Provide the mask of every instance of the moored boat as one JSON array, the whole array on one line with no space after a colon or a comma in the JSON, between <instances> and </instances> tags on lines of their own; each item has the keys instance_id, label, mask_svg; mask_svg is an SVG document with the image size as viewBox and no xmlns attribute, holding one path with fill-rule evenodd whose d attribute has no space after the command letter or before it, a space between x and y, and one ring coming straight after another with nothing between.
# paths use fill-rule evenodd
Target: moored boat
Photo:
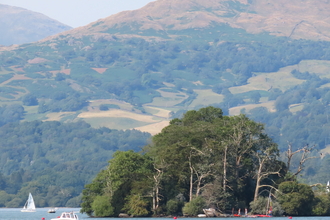
<instances>
[{"instance_id":1,"label":"moored boat","mask_svg":"<svg viewBox=\"0 0 330 220\"><path fill-rule=\"evenodd\" d=\"M63 212L61 215L56 218L50 219L53 220L79 220L78 216L73 212Z\"/></svg>"},{"instance_id":2,"label":"moored boat","mask_svg":"<svg viewBox=\"0 0 330 220\"><path fill-rule=\"evenodd\" d=\"M36 209L35 205L34 200L31 193L29 193L29 195L28 199L25 204L22 210L20 211L23 212L35 212L36 210Z\"/></svg>"},{"instance_id":3,"label":"moored boat","mask_svg":"<svg viewBox=\"0 0 330 220\"><path fill-rule=\"evenodd\" d=\"M46 212L51 213L56 213L57 208L51 208Z\"/></svg>"}]
</instances>

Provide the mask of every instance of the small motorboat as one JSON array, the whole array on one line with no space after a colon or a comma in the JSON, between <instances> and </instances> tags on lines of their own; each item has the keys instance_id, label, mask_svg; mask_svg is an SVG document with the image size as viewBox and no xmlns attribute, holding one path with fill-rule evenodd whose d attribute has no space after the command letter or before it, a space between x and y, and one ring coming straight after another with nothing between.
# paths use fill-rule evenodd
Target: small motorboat
<instances>
[{"instance_id":1,"label":"small motorboat","mask_svg":"<svg viewBox=\"0 0 330 220\"><path fill-rule=\"evenodd\" d=\"M51 220L79 220L78 216L73 212L63 212L61 215L56 218L52 218Z\"/></svg>"},{"instance_id":2,"label":"small motorboat","mask_svg":"<svg viewBox=\"0 0 330 220\"><path fill-rule=\"evenodd\" d=\"M46 212L51 213L56 213L57 208L51 208Z\"/></svg>"}]
</instances>

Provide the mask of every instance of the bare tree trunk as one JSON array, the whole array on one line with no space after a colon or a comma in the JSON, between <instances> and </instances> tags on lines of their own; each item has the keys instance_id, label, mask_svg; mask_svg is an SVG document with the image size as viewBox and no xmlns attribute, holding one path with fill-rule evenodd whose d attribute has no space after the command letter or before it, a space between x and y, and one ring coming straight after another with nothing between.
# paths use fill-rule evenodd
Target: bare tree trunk
<instances>
[{"instance_id":1,"label":"bare tree trunk","mask_svg":"<svg viewBox=\"0 0 330 220\"><path fill-rule=\"evenodd\" d=\"M261 174L263 166L264 160L262 160L258 157L259 162L259 166L256 180L256 186L254 196L254 201L256 201L258 197L260 185L261 178Z\"/></svg>"},{"instance_id":2,"label":"bare tree trunk","mask_svg":"<svg viewBox=\"0 0 330 220\"><path fill-rule=\"evenodd\" d=\"M319 158L315 156L313 157L308 157L308 155L315 147L315 145L314 145L311 147L310 148L308 144L304 146L304 147L297 150L293 152L292 151L292 146L289 142L288 144L288 149L286 153L287 155L287 169L290 170L291 163L292 157L296 154L300 152L302 152L302 154L301 158L299 162L299 167L298 165L297 171L291 176L296 176L303 170L304 164L307 160L315 158Z\"/></svg>"},{"instance_id":3,"label":"bare tree trunk","mask_svg":"<svg viewBox=\"0 0 330 220\"><path fill-rule=\"evenodd\" d=\"M155 213L159 206L160 202L160 184L163 174L163 169L159 168L159 169L155 167L155 163L154 166L154 168L157 172L157 174L153 175L154 186L153 187L153 193L152 198L153 196L152 202L153 200L153 205L152 205L154 213Z\"/></svg>"},{"instance_id":4,"label":"bare tree trunk","mask_svg":"<svg viewBox=\"0 0 330 220\"><path fill-rule=\"evenodd\" d=\"M190 153L189 160L190 176L190 182L189 197L189 201L191 201L193 196L193 175L194 173L191 161L191 151Z\"/></svg>"},{"instance_id":5,"label":"bare tree trunk","mask_svg":"<svg viewBox=\"0 0 330 220\"><path fill-rule=\"evenodd\" d=\"M223 168L224 166L223 171L223 191L226 192L226 187L227 177L226 173L228 172L226 172L227 166L226 168L227 164L227 151L228 147L226 144L225 148L224 157L224 161Z\"/></svg>"}]
</instances>

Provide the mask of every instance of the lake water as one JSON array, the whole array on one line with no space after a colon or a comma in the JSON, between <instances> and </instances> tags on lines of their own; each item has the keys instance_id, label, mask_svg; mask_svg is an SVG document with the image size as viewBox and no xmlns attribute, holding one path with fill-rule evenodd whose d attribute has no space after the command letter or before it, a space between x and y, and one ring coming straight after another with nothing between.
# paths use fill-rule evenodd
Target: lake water
<instances>
[{"instance_id":1,"label":"lake water","mask_svg":"<svg viewBox=\"0 0 330 220\"><path fill-rule=\"evenodd\" d=\"M42 220L42 218L45 218L45 220L49 220L53 218L57 218L62 212L69 211L73 211L78 212L77 215L79 216L79 220L100 220L111 219L109 218L89 218L87 215L79 213L79 208L60 208L55 212L57 213L47 213L48 209L49 208L38 208L36 212L32 213L24 213L20 212L21 208L0 208L0 220ZM329 217L292 217L292 220L329 220ZM124 218L124 220L159 220L170 219L172 218ZM202 220L209 219L207 220L214 219L215 218L182 218L185 220ZM290 219L287 217L273 217L272 220L285 220ZM242 220L242 218L227 218L225 219L232 220L238 220L238 219ZM251 219L253 218L248 218Z\"/></svg>"}]
</instances>

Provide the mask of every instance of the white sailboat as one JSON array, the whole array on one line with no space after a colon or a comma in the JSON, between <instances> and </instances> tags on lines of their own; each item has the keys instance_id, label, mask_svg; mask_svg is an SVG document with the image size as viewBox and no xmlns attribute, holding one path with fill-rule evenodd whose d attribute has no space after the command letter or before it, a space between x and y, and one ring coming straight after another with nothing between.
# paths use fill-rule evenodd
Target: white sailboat
<instances>
[{"instance_id":1,"label":"white sailboat","mask_svg":"<svg viewBox=\"0 0 330 220\"><path fill-rule=\"evenodd\" d=\"M35 212L36 210L35 204L31 193L29 193L29 195L28 199L25 204L22 210L20 211L23 212Z\"/></svg>"}]
</instances>

